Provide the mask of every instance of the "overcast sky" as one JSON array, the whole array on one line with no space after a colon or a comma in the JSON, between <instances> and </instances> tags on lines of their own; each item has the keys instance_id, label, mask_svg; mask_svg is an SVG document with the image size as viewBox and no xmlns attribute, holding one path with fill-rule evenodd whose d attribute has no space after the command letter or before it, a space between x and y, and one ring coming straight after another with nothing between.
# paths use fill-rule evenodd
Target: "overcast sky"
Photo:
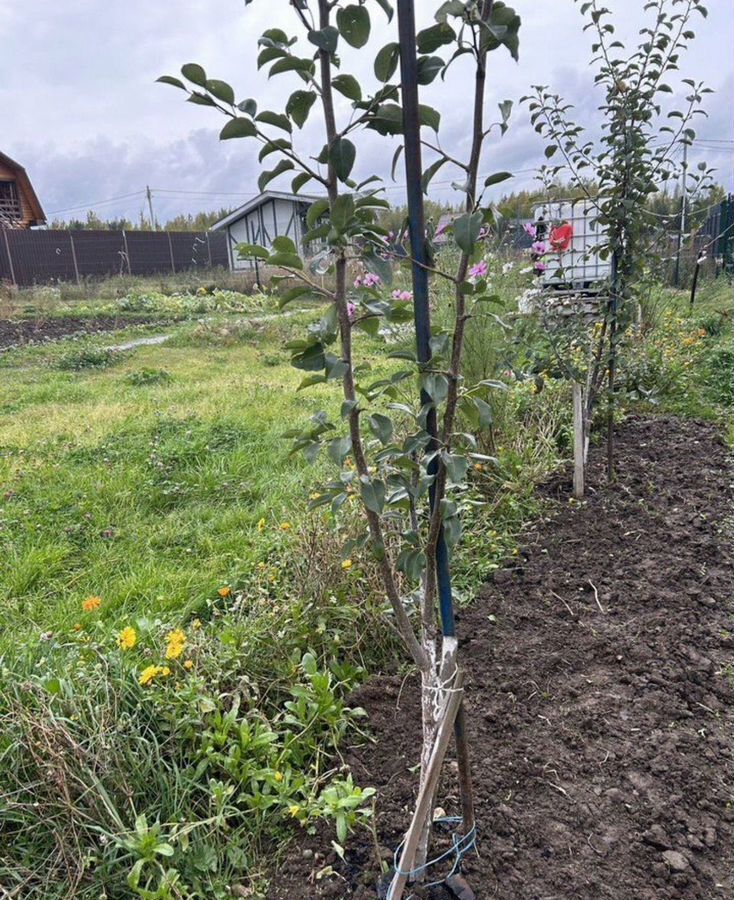
<instances>
[{"instance_id":1,"label":"overcast sky","mask_svg":"<svg viewBox=\"0 0 734 900\"><path fill-rule=\"evenodd\" d=\"M287 0L256 0L246 8L243 0L129 0L119 4L100 0L0 0L0 149L26 166L49 218L84 217L91 206L100 216L137 218L144 206L144 186L152 187L157 216L163 220L176 213L235 206L256 192L258 170L254 144L248 141L218 142L219 113L183 102L183 93L154 81L160 74L178 74L182 62L200 62L210 76L230 81L239 97L256 96L261 106L281 109L288 94L298 85L286 74L270 81L256 69L257 37L273 24L297 32ZM577 106L577 118L593 131L600 123L589 60L590 35L582 32L583 19L574 0L513 0L522 18L519 65L503 49L491 55L487 111L493 118L500 100L518 100L533 83L549 84ZM708 0L709 19L694 18L697 37L681 66L681 75L703 79L717 92L708 98L709 120L699 119L699 138L717 142L694 150L694 161L703 157L718 168L720 181L734 190L734 0ZM542 161L543 144L528 125L526 109L516 106L507 135L488 144L482 166L484 173L507 169L518 174L510 185L533 187L533 171ZM471 82L469 70L459 62L445 81L423 89L422 100L442 111L442 145L455 156L467 153ZM395 38L395 22L388 26L376 3L370 2L374 24L369 55L343 47L343 70L356 74L367 89L372 85L371 58L384 43ZM394 141L368 133L360 147L357 174L388 173ZM608 0L623 36L634 36L643 23L642 0ZM299 146L314 150L323 144L319 119L315 114L298 138ZM418 0L420 27L428 23L435 0ZM437 199L450 199L450 185L437 182L433 195ZM401 191L393 187L388 196L400 201ZM288 179L272 185L288 187Z\"/></svg>"}]
</instances>

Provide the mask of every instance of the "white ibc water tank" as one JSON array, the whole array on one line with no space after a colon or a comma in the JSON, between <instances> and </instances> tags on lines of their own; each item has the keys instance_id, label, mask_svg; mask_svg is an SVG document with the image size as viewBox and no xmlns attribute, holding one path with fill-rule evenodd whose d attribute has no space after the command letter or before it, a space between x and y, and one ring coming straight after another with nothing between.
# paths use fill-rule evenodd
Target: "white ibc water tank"
<instances>
[{"instance_id":1,"label":"white ibc water tank","mask_svg":"<svg viewBox=\"0 0 734 900\"><path fill-rule=\"evenodd\" d=\"M546 224L545 243L550 246L549 239L554 228L566 219L573 228L573 236L569 249L561 253L551 250L542 258L548 269L538 279L539 285L558 288L583 289L598 289L602 283L610 277L611 271L610 259L601 259L599 252L606 243L605 231L596 221L599 212L592 200L556 201L537 206L534 212L536 223L544 220Z\"/></svg>"}]
</instances>

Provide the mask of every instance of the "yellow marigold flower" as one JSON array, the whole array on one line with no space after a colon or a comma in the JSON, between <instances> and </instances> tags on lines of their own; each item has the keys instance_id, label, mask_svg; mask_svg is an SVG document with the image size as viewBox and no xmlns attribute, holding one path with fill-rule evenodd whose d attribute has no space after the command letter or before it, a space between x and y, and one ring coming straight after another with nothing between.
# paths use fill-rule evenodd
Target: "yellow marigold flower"
<instances>
[{"instance_id":1,"label":"yellow marigold flower","mask_svg":"<svg viewBox=\"0 0 734 900\"><path fill-rule=\"evenodd\" d=\"M78 631L82 630L83 627L81 623L75 623L73 627L74 631Z\"/></svg>"},{"instance_id":2,"label":"yellow marigold flower","mask_svg":"<svg viewBox=\"0 0 734 900\"><path fill-rule=\"evenodd\" d=\"M265 531L264 530L266 526L266 521L264 518L260 518L260 519L257 524L257 528L259 532Z\"/></svg>"},{"instance_id":3,"label":"yellow marigold flower","mask_svg":"<svg viewBox=\"0 0 734 900\"><path fill-rule=\"evenodd\" d=\"M474 464L474 469L479 472L485 471L484 470L484 465L481 463L478 463Z\"/></svg>"},{"instance_id":4,"label":"yellow marigold flower","mask_svg":"<svg viewBox=\"0 0 734 900\"><path fill-rule=\"evenodd\" d=\"M99 596L91 596L82 601L82 610L89 613L97 610L100 608L102 601Z\"/></svg>"},{"instance_id":5,"label":"yellow marigold flower","mask_svg":"<svg viewBox=\"0 0 734 900\"><path fill-rule=\"evenodd\" d=\"M168 634L167 639L167 647L165 655L166 659L177 659L183 654L184 646L186 642L186 637L184 633L181 629L175 629Z\"/></svg>"},{"instance_id":6,"label":"yellow marigold flower","mask_svg":"<svg viewBox=\"0 0 734 900\"><path fill-rule=\"evenodd\" d=\"M280 526L280 529L284 531L288 531L292 528L291 523L287 522L283 522Z\"/></svg>"},{"instance_id":7,"label":"yellow marigold flower","mask_svg":"<svg viewBox=\"0 0 734 900\"><path fill-rule=\"evenodd\" d=\"M320 498L321 494L317 492L314 492L310 494L309 498L312 500L316 500Z\"/></svg>"},{"instance_id":8,"label":"yellow marigold flower","mask_svg":"<svg viewBox=\"0 0 734 900\"><path fill-rule=\"evenodd\" d=\"M137 634L134 628L128 626L123 629L118 636L118 644L121 650L128 650L133 648L137 642Z\"/></svg>"},{"instance_id":9,"label":"yellow marigold flower","mask_svg":"<svg viewBox=\"0 0 734 900\"><path fill-rule=\"evenodd\" d=\"M282 782L283 780L283 775L280 771L276 771L274 774L274 778L276 782Z\"/></svg>"},{"instance_id":10,"label":"yellow marigold flower","mask_svg":"<svg viewBox=\"0 0 734 900\"><path fill-rule=\"evenodd\" d=\"M219 587L218 592L219 596L223 598L230 596L231 592L231 587L227 586L224 586L220 588Z\"/></svg>"},{"instance_id":11,"label":"yellow marigold flower","mask_svg":"<svg viewBox=\"0 0 734 900\"><path fill-rule=\"evenodd\" d=\"M295 804L288 807L288 811L291 816L297 818L301 810L300 806Z\"/></svg>"},{"instance_id":12,"label":"yellow marigold flower","mask_svg":"<svg viewBox=\"0 0 734 900\"><path fill-rule=\"evenodd\" d=\"M144 686L146 686L161 672L161 667L154 665L148 665L141 673L139 679L139 683Z\"/></svg>"},{"instance_id":13,"label":"yellow marigold flower","mask_svg":"<svg viewBox=\"0 0 734 900\"><path fill-rule=\"evenodd\" d=\"M160 668L160 674L164 677L168 677L171 673L171 669L167 666L165 666Z\"/></svg>"},{"instance_id":14,"label":"yellow marigold flower","mask_svg":"<svg viewBox=\"0 0 734 900\"><path fill-rule=\"evenodd\" d=\"M192 660L188 659L183 663L185 669L190 670L193 668L194 664Z\"/></svg>"},{"instance_id":15,"label":"yellow marigold flower","mask_svg":"<svg viewBox=\"0 0 734 900\"><path fill-rule=\"evenodd\" d=\"M341 566L343 570L348 570L352 568L353 563L351 559L346 559L342 561Z\"/></svg>"}]
</instances>

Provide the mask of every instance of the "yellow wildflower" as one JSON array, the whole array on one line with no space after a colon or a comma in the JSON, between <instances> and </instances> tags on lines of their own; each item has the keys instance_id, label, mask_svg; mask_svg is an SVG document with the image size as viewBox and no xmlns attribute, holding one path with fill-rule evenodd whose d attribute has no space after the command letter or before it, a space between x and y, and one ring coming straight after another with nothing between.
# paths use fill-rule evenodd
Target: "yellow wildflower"
<instances>
[{"instance_id":1,"label":"yellow wildflower","mask_svg":"<svg viewBox=\"0 0 734 900\"><path fill-rule=\"evenodd\" d=\"M224 586L218 589L218 593L221 598L225 598L231 595L231 588L228 586Z\"/></svg>"},{"instance_id":2,"label":"yellow wildflower","mask_svg":"<svg viewBox=\"0 0 734 900\"><path fill-rule=\"evenodd\" d=\"M346 559L342 561L341 566L343 570L348 570L352 568L353 563L351 559Z\"/></svg>"},{"instance_id":3,"label":"yellow wildflower","mask_svg":"<svg viewBox=\"0 0 734 900\"><path fill-rule=\"evenodd\" d=\"M91 596L82 601L82 610L89 613L97 610L100 608L102 601L99 596Z\"/></svg>"},{"instance_id":4,"label":"yellow wildflower","mask_svg":"<svg viewBox=\"0 0 734 900\"><path fill-rule=\"evenodd\" d=\"M264 518L260 518L260 519L257 524L257 528L259 532L265 531L264 530L266 526L266 521Z\"/></svg>"},{"instance_id":5,"label":"yellow wildflower","mask_svg":"<svg viewBox=\"0 0 734 900\"><path fill-rule=\"evenodd\" d=\"M118 634L118 644L121 650L128 650L133 648L137 642L137 634L134 628L127 626Z\"/></svg>"},{"instance_id":6,"label":"yellow wildflower","mask_svg":"<svg viewBox=\"0 0 734 900\"><path fill-rule=\"evenodd\" d=\"M288 522L284 522L280 524L280 529L284 531L289 531L292 527L290 523Z\"/></svg>"},{"instance_id":7,"label":"yellow wildflower","mask_svg":"<svg viewBox=\"0 0 734 900\"><path fill-rule=\"evenodd\" d=\"M283 775L280 771L276 771L274 774L274 778L276 782L280 782L279 783L283 781Z\"/></svg>"},{"instance_id":8,"label":"yellow wildflower","mask_svg":"<svg viewBox=\"0 0 734 900\"><path fill-rule=\"evenodd\" d=\"M190 670L193 668L194 664L192 660L191 659L187 659L183 664L185 669Z\"/></svg>"},{"instance_id":9,"label":"yellow wildflower","mask_svg":"<svg viewBox=\"0 0 734 900\"><path fill-rule=\"evenodd\" d=\"M161 667L156 665L148 665L142 672L139 678L139 683L144 686L147 686L161 671Z\"/></svg>"},{"instance_id":10,"label":"yellow wildflower","mask_svg":"<svg viewBox=\"0 0 734 900\"><path fill-rule=\"evenodd\" d=\"M480 472L484 471L484 465L481 463L475 463L474 465L474 469L479 472Z\"/></svg>"},{"instance_id":11,"label":"yellow wildflower","mask_svg":"<svg viewBox=\"0 0 734 900\"><path fill-rule=\"evenodd\" d=\"M310 494L310 499L312 500L316 500L320 498L321 494L317 492L314 492Z\"/></svg>"},{"instance_id":12,"label":"yellow wildflower","mask_svg":"<svg viewBox=\"0 0 734 900\"><path fill-rule=\"evenodd\" d=\"M167 666L162 666L164 667L160 667L160 673L158 673L164 677L168 677L171 673L171 669Z\"/></svg>"},{"instance_id":13,"label":"yellow wildflower","mask_svg":"<svg viewBox=\"0 0 734 900\"><path fill-rule=\"evenodd\" d=\"M300 806L295 804L288 807L288 811L291 816L297 818L301 810Z\"/></svg>"},{"instance_id":14,"label":"yellow wildflower","mask_svg":"<svg viewBox=\"0 0 734 900\"><path fill-rule=\"evenodd\" d=\"M176 629L167 634L167 646L165 655L166 659L177 659L183 654L184 646L186 642L186 637L184 633L181 629Z\"/></svg>"},{"instance_id":15,"label":"yellow wildflower","mask_svg":"<svg viewBox=\"0 0 734 900\"><path fill-rule=\"evenodd\" d=\"M202 626L201 620L199 618L195 618L192 622L192 626L195 630L199 630Z\"/></svg>"}]
</instances>

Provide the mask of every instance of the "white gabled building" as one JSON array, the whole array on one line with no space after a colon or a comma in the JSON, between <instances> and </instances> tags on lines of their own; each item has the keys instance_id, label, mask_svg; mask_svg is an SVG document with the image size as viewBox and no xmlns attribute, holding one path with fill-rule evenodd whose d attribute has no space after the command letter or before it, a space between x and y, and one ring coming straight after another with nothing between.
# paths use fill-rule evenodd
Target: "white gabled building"
<instances>
[{"instance_id":1,"label":"white gabled building","mask_svg":"<svg viewBox=\"0 0 734 900\"><path fill-rule=\"evenodd\" d=\"M255 261L250 259L239 259L236 247L239 243L256 244L269 249L273 240L276 236L287 236L295 243L301 256L311 255L303 239L308 229L306 223L306 213L310 205L322 197L311 195L304 195L275 191L264 191L213 225L210 231L226 230L229 263L232 270L247 270L255 268Z\"/></svg>"}]
</instances>

